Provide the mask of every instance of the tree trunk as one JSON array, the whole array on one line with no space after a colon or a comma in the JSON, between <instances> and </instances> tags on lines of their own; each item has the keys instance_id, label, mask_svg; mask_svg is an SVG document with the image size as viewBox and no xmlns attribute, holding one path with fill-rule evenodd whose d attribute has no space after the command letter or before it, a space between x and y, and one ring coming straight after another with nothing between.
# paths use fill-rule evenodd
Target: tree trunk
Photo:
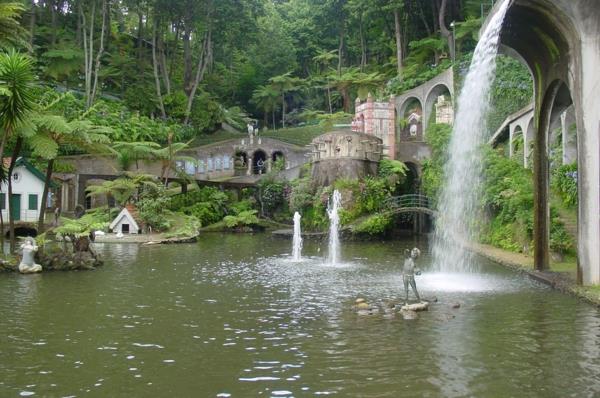
<instances>
[{"instance_id":1,"label":"tree trunk","mask_svg":"<svg viewBox=\"0 0 600 398\"><path fill-rule=\"evenodd\" d=\"M343 106L344 112L349 113L350 111L350 96L348 87L340 90L343 100Z\"/></svg>"},{"instance_id":2,"label":"tree trunk","mask_svg":"<svg viewBox=\"0 0 600 398\"><path fill-rule=\"evenodd\" d=\"M400 22L400 16L399 9L394 9L395 31L396 48L397 58L397 69L398 77L402 80L402 74L403 70L402 63L402 36Z\"/></svg>"},{"instance_id":3,"label":"tree trunk","mask_svg":"<svg viewBox=\"0 0 600 398\"><path fill-rule=\"evenodd\" d=\"M366 40L363 27L363 17L361 12L359 23L359 32L361 48L361 59L360 68L361 72L363 72L366 66L367 62L367 51Z\"/></svg>"},{"instance_id":4,"label":"tree trunk","mask_svg":"<svg viewBox=\"0 0 600 398\"><path fill-rule=\"evenodd\" d=\"M212 57L212 33L209 27L209 29L205 35L203 42L203 46L202 51L199 57L196 73L195 79L190 93L189 93L184 124L188 124L191 113L193 103L196 92L199 84L203 79L208 65L211 61Z\"/></svg>"},{"instance_id":5,"label":"tree trunk","mask_svg":"<svg viewBox=\"0 0 600 398\"><path fill-rule=\"evenodd\" d=\"M56 0L53 0L49 3L51 15L51 47L54 47L56 43L57 33L57 17L56 12L57 14L56 5Z\"/></svg>"},{"instance_id":6,"label":"tree trunk","mask_svg":"<svg viewBox=\"0 0 600 398\"><path fill-rule=\"evenodd\" d=\"M157 41L156 40L157 30L157 26L158 22L155 15L155 20L153 25L152 38L152 49L153 65L153 69L155 81L156 93L161 113L162 119L166 119L166 114L163 100L162 96L160 79L159 77L158 66L156 50Z\"/></svg>"},{"instance_id":7,"label":"tree trunk","mask_svg":"<svg viewBox=\"0 0 600 398\"><path fill-rule=\"evenodd\" d=\"M102 25L101 30L99 47L98 52L96 56L96 61L94 71L94 81L90 98L88 100L88 108L92 106L95 100L96 94L97 94L98 80L100 68L101 58L104 52L104 39L106 27L107 5L107 0L102 0Z\"/></svg>"},{"instance_id":8,"label":"tree trunk","mask_svg":"<svg viewBox=\"0 0 600 398\"><path fill-rule=\"evenodd\" d=\"M338 51L338 66L337 70L338 72L338 76L341 76L341 72L343 64L344 50L344 38L345 34L343 21L340 28L339 44Z\"/></svg>"},{"instance_id":9,"label":"tree trunk","mask_svg":"<svg viewBox=\"0 0 600 398\"><path fill-rule=\"evenodd\" d=\"M16 161L20 153L23 142L23 138L19 136L16 141L12 156L11 161L7 175L8 183L8 213L9 217L10 251L11 254L15 253L16 245L14 226L14 221L12 213L12 175Z\"/></svg>"},{"instance_id":10,"label":"tree trunk","mask_svg":"<svg viewBox=\"0 0 600 398\"><path fill-rule=\"evenodd\" d=\"M89 28L89 43L88 40L88 25L83 7L80 1L79 6L79 13L81 18L83 35L84 57L85 92L86 100L86 106L89 107L89 100L91 96L92 86L92 68L93 46L94 25L96 2L95 0L92 3L92 7Z\"/></svg>"},{"instance_id":11,"label":"tree trunk","mask_svg":"<svg viewBox=\"0 0 600 398\"><path fill-rule=\"evenodd\" d=\"M275 115L275 107L273 107L272 112L272 117L273 129L276 130L277 130L276 126Z\"/></svg>"},{"instance_id":12,"label":"tree trunk","mask_svg":"<svg viewBox=\"0 0 600 398\"><path fill-rule=\"evenodd\" d=\"M46 175L43 192L41 200L41 205L39 214L38 227L38 235L44 232L45 211L47 206L47 199L49 191L53 169L54 159L48 160Z\"/></svg>"},{"instance_id":13,"label":"tree trunk","mask_svg":"<svg viewBox=\"0 0 600 398\"><path fill-rule=\"evenodd\" d=\"M183 85L184 91L189 98L192 88L192 73L193 75L192 67L191 40L191 26L190 28L186 22L184 29L183 37L184 65L184 74Z\"/></svg>"},{"instance_id":14,"label":"tree trunk","mask_svg":"<svg viewBox=\"0 0 600 398\"><path fill-rule=\"evenodd\" d=\"M440 30L442 37L446 39L448 43L448 47L450 51L450 56L453 61L455 58L455 52L452 34L447 28L445 24L446 8L447 0L442 0L438 16Z\"/></svg>"},{"instance_id":15,"label":"tree trunk","mask_svg":"<svg viewBox=\"0 0 600 398\"><path fill-rule=\"evenodd\" d=\"M35 0L31 0L31 10L29 31L30 33L29 44L31 48L31 51L33 51L33 40L35 31L36 19L36 2Z\"/></svg>"},{"instance_id":16,"label":"tree trunk","mask_svg":"<svg viewBox=\"0 0 600 398\"><path fill-rule=\"evenodd\" d=\"M159 61L159 65L161 69L165 86L167 96L171 94L171 86L169 70L167 66L166 55L166 51L164 47L164 41L162 37L162 32L158 38L159 54L160 56Z\"/></svg>"},{"instance_id":17,"label":"tree trunk","mask_svg":"<svg viewBox=\"0 0 600 398\"><path fill-rule=\"evenodd\" d=\"M138 0L137 5L138 20L137 45L137 60L140 71L142 70L143 46L143 16L141 4L141 0Z\"/></svg>"},{"instance_id":18,"label":"tree trunk","mask_svg":"<svg viewBox=\"0 0 600 398\"><path fill-rule=\"evenodd\" d=\"M285 129L285 90L282 94L282 128Z\"/></svg>"}]
</instances>

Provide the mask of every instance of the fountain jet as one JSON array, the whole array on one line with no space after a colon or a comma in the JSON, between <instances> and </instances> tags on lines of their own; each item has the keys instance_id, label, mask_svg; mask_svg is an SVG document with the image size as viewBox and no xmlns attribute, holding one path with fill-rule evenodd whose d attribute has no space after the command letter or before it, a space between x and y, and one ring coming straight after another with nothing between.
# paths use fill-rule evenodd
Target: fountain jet
<instances>
[{"instance_id":1,"label":"fountain jet","mask_svg":"<svg viewBox=\"0 0 600 398\"><path fill-rule=\"evenodd\" d=\"M294 224L293 245L292 256L294 261L301 261L302 242L301 229L300 220L301 222L301 215L296 211L293 218Z\"/></svg>"},{"instance_id":2,"label":"fountain jet","mask_svg":"<svg viewBox=\"0 0 600 398\"><path fill-rule=\"evenodd\" d=\"M328 264L334 265L338 263L340 257L339 236L339 216L338 212L341 207L341 193L336 189L333 193L327 210L330 221L329 239Z\"/></svg>"}]
</instances>

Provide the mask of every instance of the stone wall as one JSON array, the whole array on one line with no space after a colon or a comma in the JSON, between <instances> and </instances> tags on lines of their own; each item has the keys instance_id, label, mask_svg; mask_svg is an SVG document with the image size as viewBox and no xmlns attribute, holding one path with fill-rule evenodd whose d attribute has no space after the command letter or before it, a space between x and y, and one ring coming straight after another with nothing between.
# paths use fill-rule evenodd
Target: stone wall
<instances>
[{"instance_id":1,"label":"stone wall","mask_svg":"<svg viewBox=\"0 0 600 398\"><path fill-rule=\"evenodd\" d=\"M329 185L338 179L344 178L351 179L360 179L377 173L378 164L383 154L383 144L380 138L373 135L363 133L346 131L334 131L315 138L312 143L312 178L318 185Z\"/></svg>"}]
</instances>

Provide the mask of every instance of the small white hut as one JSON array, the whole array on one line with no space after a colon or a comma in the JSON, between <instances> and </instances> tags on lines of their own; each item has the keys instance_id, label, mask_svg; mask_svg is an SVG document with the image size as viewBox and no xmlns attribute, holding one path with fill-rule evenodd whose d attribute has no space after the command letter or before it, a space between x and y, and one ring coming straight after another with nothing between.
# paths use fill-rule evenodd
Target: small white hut
<instances>
[{"instance_id":1,"label":"small white hut","mask_svg":"<svg viewBox=\"0 0 600 398\"><path fill-rule=\"evenodd\" d=\"M109 226L110 230L114 233L131 234L138 234L142 232L141 223L136 220L137 213L133 207L126 207L122 209L122 210Z\"/></svg>"}]
</instances>

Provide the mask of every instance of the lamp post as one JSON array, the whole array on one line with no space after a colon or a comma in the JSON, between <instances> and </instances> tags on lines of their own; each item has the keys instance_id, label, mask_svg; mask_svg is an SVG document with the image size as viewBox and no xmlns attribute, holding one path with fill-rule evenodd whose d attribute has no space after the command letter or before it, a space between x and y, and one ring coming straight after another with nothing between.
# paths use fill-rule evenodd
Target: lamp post
<instances>
[{"instance_id":1,"label":"lamp post","mask_svg":"<svg viewBox=\"0 0 600 398\"><path fill-rule=\"evenodd\" d=\"M453 38L452 45L452 58L453 64L455 63L456 59L456 48L455 29L456 23L453 21L450 23L450 27L452 28L452 40Z\"/></svg>"}]
</instances>

